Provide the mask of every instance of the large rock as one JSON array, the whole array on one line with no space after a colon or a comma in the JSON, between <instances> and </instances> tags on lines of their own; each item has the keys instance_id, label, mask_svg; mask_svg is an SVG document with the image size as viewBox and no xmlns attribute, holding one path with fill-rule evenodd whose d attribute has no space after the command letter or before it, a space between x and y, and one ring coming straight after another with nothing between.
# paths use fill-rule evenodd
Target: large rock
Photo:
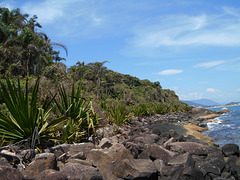
<instances>
[{"instance_id":1,"label":"large rock","mask_svg":"<svg viewBox=\"0 0 240 180\"><path fill-rule=\"evenodd\" d=\"M100 141L99 146L100 147L103 149L106 148L110 148L112 145L111 141L107 138L104 138Z\"/></svg>"},{"instance_id":2,"label":"large rock","mask_svg":"<svg viewBox=\"0 0 240 180\"><path fill-rule=\"evenodd\" d=\"M77 154L82 152L85 160L87 155L90 151L90 150L95 148L95 145L92 143L79 143L77 144L72 144L70 145L69 156L73 156Z\"/></svg>"},{"instance_id":3,"label":"large rock","mask_svg":"<svg viewBox=\"0 0 240 180\"><path fill-rule=\"evenodd\" d=\"M204 180L204 173L199 169L188 166L186 167L184 167L182 174L179 179L183 179L185 180L185 179L200 180Z\"/></svg>"},{"instance_id":4,"label":"large rock","mask_svg":"<svg viewBox=\"0 0 240 180\"><path fill-rule=\"evenodd\" d=\"M112 172L114 165L115 164L124 159L133 159L133 157L129 150L128 150L122 145L115 144L109 149L92 149L89 153L87 157L87 161L90 161L95 166L99 168L100 173L104 180L118 179Z\"/></svg>"},{"instance_id":5,"label":"large rock","mask_svg":"<svg viewBox=\"0 0 240 180\"><path fill-rule=\"evenodd\" d=\"M120 178L127 179L149 179L153 180L155 179L157 180L157 170L153 162L149 159L131 159L133 160L127 159L123 159L114 165L113 170L113 174L118 177Z\"/></svg>"},{"instance_id":6,"label":"large rock","mask_svg":"<svg viewBox=\"0 0 240 180\"><path fill-rule=\"evenodd\" d=\"M68 180L67 175L61 172L51 169L47 169L40 173L36 180Z\"/></svg>"},{"instance_id":7,"label":"large rock","mask_svg":"<svg viewBox=\"0 0 240 180\"><path fill-rule=\"evenodd\" d=\"M175 146L179 148L179 146L181 146L183 151L185 152L189 152L192 155L203 155L207 156L208 154L213 152L218 151L217 147L204 145L198 143L192 142L177 142L169 144L168 145L169 147L174 149L175 147Z\"/></svg>"},{"instance_id":8,"label":"large rock","mask_svg":"<svg viewBox=\"0 0 240 180\"><path fill-rule=\"evenodd\" d=\"M225 107L221 109L222 114L223 113L227 113L231 111L227 108Z\"/></svg>"},{"instance_id":9,"label":"large rock","mask_svg":"<svg viewBox=\"0 0 240 180\"><path fill-rule=\"evenodd\" d=\"M201 113L205 111L206 110L202 107L193 107L195 108L191 108L193 109L191 110L193 114Z\"/></svg>"},{"instance_id":10,"label":"large rock","mask_svg":"<svg viewBox=\"0 0 240 180\"><path fill-rule=\"evenodd\" d=\"M3 166L4 167L0 167L0 179L3 180L22 180L23 178L23 176L17 169L9 167Z\"/></svg>"},{"instance_id":11,"label":"large rock","mask_svg":"<svg viewBox=\"0 0 240 180\"><path fill-rule=\"evenodd\" d=\"M227 144L223 146L222 149L223 154L227 157L232 155L236 155L239 156L239 146L235 144Z\"/></svg>"},{"instance_id":12,"label":"large rock","mask_svg":"<svg viewBox=\"0 0 240 180\"><path fill-rule=\"evenodd\" d=\"M188 153L181 154L171 159L168 163L168 165L178 165L182 164L184 165L193 167L194 165L194 161L190 154L187 152Z\"/></svg>"},{"instance_id":13,"label":"large rock","mask_svg":"<svg viewBox=\"0 0 240 180\"><path fill-rule=\"evenodd\" d=\"M154 164L158 171L161 176L163 176L163 175L162 171L165 166L164 162L162 160L156 159L154 162Z\"/></svg>"},{"instance_id":14,"label":"large rock","mask_svg":"<svg viewBox=\"0 0 240 180\"><path fill-rule=\"evenodd\" d=\"M139 156L139 158L144 158L142 159L151 158L153 160L158 159L163 160L163 161L165 164L168 163L168 162L172 157L176 155L177 154L164 148L156 144L154 144L149 146L148 146L146 150L142 152Z\"/></svg>"},{"instance_id":15,"label":"large rock","mask_svg":"<svg viewBox=\"0 0 240 180\"><path fill-rule=\"evenodd\" d=\"M0 167L6 166L7 167L13 167L11 165L5 157L1 157L0 160Z\"/></svg>"},{"instance_id":16,"label":"large rock","mask_svg":"<svg viewBox=\"0 0 240 180\"><path fill-rule=\"evenodd\" d=\"M53 169L57 170L57 163L55 155L52 153L44 153L42 154L38 154L35 158L35 160L31 163L29 165L26 169L22 171L22 173L25 179L36 179L39 175L39 174L45 170L49 169Z\"/></svg>"},{"instance_id":17,"label":"large rock","mask_svg":"<svg viewBox=\"0 0 240 180\"><path fill-rule=\"evenodd\" d=\"M173 180L177 179L175 180L179 179L179 178L182 174L184 167L183 165L176 165L172 166L164 166L162 169L162 177L168 176L166 177L168 177L167 179L171 180L175 179Z\"/></svg>"},{"instance_id":18,"label":"large rock","mask_svg":"<svg viewBox=\"0 0 240 180\"><path fill-rule=\"evenodd\" d=\"M240 179L240 165L236 165L232 167L231 170L234 177L238 180Z\"/></svg>"},{"instance_id":19,"label":"large rock","mask_svg":"<svg viewBox=\"0 0 240 180\"><path fill-rule=\"evenodd\" d=\"M197 168L201 169L207 173L211 173L215 175L220 176L222 171L223 171L224 168L226 163L221 159L223 158L214 158L216 159L212 159L207 161L201 162L199 164L199 162L195 164L196 168Z\"/></svg>"},{"instance_id":20,"label":"large rock","mask_svg":"<svg viewBox=\"0 0 240 180\"><path fill-rule=\"evenodd\" d=\"M90 166L86 166L81 164L75 163L66 163L65 167L60 171L62 173L67 176L68 179L82 180L83 177L87 175L85 174L98 174L100 176L98 171L97 168L95 168Z\"/></svg>"},{"instance_id":21,"label":"large rock","mask_svg":"<svg viewBox=\"0 0 240 180\"><path fill-rule=\"evenodd\" d=\"M56 158L60 157L62 154L67 154L67 153L70 149L70 144L62 144L54 147L50 147L49 150L50 152L55 154Z\"/></svg>"},{"instance_id":22,"label":"large rock","mask_svg":"<svg viewBox=\"0 0 240 180\"><path fill-rule=\"evenodd\" d=\"M155 143L159 140L159 136L155 134L144 134L144 135L136 137L133 139L134 143L139 144L145 144L143 145L147 144L151 144Z\"/></svg>"}]
</instances>

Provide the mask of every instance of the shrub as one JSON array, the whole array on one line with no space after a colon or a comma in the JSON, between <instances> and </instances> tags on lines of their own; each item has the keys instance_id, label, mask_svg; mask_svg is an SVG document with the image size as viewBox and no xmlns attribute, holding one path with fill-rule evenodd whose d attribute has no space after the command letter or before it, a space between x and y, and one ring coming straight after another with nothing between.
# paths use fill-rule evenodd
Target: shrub
<instances>
[{"instance_id":1,"label":"shrub","mask_svg":"<svg viewBox=\"0 0 240 180\"><path fill-rule=\"evenodd\" d=\"M159 105L158 103L155 107L155 112L158 114L163 114L168 113L168 108L165 104L161 103Z\"/></svg>"},{"instance_id":2,"label":"shrub","mask_svg":"<svg viewBox=\"0 0 240 180\"><path fill-rule=\"evenodd\" d=\"M0 98L2 98L7 108L7 113L0 111L0 138L4 137L6 142L17 142L23 140L30 143L32 148L34 148L36 144L36 140L45 139L45 140L54 139L53 134L55 127L59 124L65 119L63 116L49 122L48 117L51 111L51 105L55 97L53 97L49 100L46 99L43 105L39 105L37 100L38 98L39 82L39 78L35 83L32 93L32 96L29 96L28 78L26 80L25 91L21 88L19 79L17 85L13 84L7 77L6 81L6 85L3 81L0 81L0 87L1 85L0 94Z\"/></svg>"},{"instance_id":3,"label":"shrub","mask_svg":"<svg viewBox=\"0 0 240 180\"><path fill-rule=\"evenodd\" d=\"M111 106L108 110L110 113L111 118L111 122L115 123L118 126L122 124L128 124L130 119L130 116L125 104L123 103L118 103L118 104Z\"/></svg>"},{"instance_id":4,"label":"shrub","mask_svg":"<svg viewBox=\"0 0 240 180\"><path fill-rule=\"evenodd\" d=\"M61 116L66 116L67 118L66 122L62 128L62 135L61 137L64 142L68 142L68 143L80 141L80 139L84 137L86 135L90 136L89 135L94 132L96 125L97 127L98 121L98 115L94 112L91 101L87 101L82 95L82 90L81 86L78 86L76 91L75 92L75 87L73 83L71 92L67 93L63 85L58 89L60 97L60 101L59 103L56 99L54 100L56 105L57 111Z\"/></svg>"},{"instance_id":5,"label":"shrub","mask_svg":"<svg viewBox=\"0 0 240 180\"><path fill-rule=\"evenodd\" d=\"M140 104L136 105L133 107L132 108L132 112L133 112L135 116L150 116L154 114L155 113L154 108L155 107L151 104L146 104L146 103L144 104Z\"/></svg>"}]
</instances>

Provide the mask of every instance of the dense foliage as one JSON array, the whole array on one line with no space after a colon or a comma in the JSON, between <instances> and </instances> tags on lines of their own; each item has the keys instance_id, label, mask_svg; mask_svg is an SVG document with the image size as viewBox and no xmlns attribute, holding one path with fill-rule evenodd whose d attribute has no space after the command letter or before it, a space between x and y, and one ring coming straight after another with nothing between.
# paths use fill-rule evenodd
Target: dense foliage
<instances>
[{"instance_id":1,"label":"dense foliage","mask_svg":"<svg viewBox=\"0 0 240 180\"><path fill-rule=\"evenodd\" d=\"M53 45L58 45L62 47L67 51L64 45L57 43L52 43L46 34L39 32L41 26L37 21L37 15L29 18L27 14L21 14L19 9L11 10L4 8L0 8L0 78L5 79L6 75L13 80L8 79L0 81L1 86L0 91L0 139L8 141L16 141L29 139L36 140L36 137L42 139L57 139L62 142L78 142L84 137L89 137L94 131L98 123L98 115L102 120L100 124L110 123L114 123L118 126L124 123L129 123L132 116L149 116L157 113L161 114L170 112L183 111L190 109L187 105L180 102L174 91L162 88L159 82L151 82L148 80L141 80L136 77L126 75L107 69L106 65L107 61L91 63L77 62L76 65L67 68L65 64L61 62L64 58L59 57L59 51L53 50ZM16 76L18 80L17 86L14 84ZM32 146L36 146L34 142Z\"/></svg>"},{"instance_id":2,"label":"dense foliage","mask_svg":"<svg viewBox=\"0 0 240 180\"><path fill-rule=\"evenodd\" d=\"M10 10L6 8L0 8L0 75L7 74L11 76L24 76L32 74L37 75L41 74L44 69L48 66L52 65L54 61L63 60L59 56L59 52L53 50L53 45L58 45L66 49L64 46L58 43L52 43L46 34L39 32L41 25L36 21L38 16L34 16L28 19L29 14L21 14L19 9Z\"/></svg>"}]
</instances>

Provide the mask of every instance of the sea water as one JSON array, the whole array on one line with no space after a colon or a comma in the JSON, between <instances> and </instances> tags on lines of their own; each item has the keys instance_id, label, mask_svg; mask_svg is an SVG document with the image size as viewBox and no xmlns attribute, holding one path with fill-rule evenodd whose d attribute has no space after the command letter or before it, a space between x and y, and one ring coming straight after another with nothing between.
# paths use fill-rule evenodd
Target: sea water
<instances>
[{"instance_id":1,"label":"sea water","mask_svg":"<svg viewBox=\"0 0 240 180\"><path fill-rule=\"evenodd\" d=\"M207 124L208 131L204 132L203 134L208 136L213 139L216 143L218 143L220 147L221 147L226 144L233 143L238 144L236 145L240 146L240 105L236 105L238 106L230 106L226 107L232 112L223 114L220 117L213 119L213 121ZM221 111L222 107L219 108L208 108L209 110L216 111Z\"/></svg>"}]
</instances>

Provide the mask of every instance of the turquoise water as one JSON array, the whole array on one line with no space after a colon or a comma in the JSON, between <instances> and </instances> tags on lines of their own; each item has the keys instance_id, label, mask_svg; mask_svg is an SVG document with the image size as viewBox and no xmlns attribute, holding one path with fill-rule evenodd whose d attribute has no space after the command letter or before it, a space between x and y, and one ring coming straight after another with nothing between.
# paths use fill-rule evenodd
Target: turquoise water
<instances>
[{"instance_id":1,"label":"turquoise water","mask_svg":"<svg viewBox=\"0 0 240 180\"><path fill-rule=\"evenodd\" d=\"M210 123L207 123L207 128L208 126L209 131L204 132L203 134L208 136L210 137L222 147L224 144L233 143L238 144L240 147L240 105L236 106L230 106L226 107L232 112L223 114L219 117L214 119L214 122ZM223 107L219 108L207 108L210 110L216 111L220 111L222 108Z\"/></svg>"}]
</instances>

